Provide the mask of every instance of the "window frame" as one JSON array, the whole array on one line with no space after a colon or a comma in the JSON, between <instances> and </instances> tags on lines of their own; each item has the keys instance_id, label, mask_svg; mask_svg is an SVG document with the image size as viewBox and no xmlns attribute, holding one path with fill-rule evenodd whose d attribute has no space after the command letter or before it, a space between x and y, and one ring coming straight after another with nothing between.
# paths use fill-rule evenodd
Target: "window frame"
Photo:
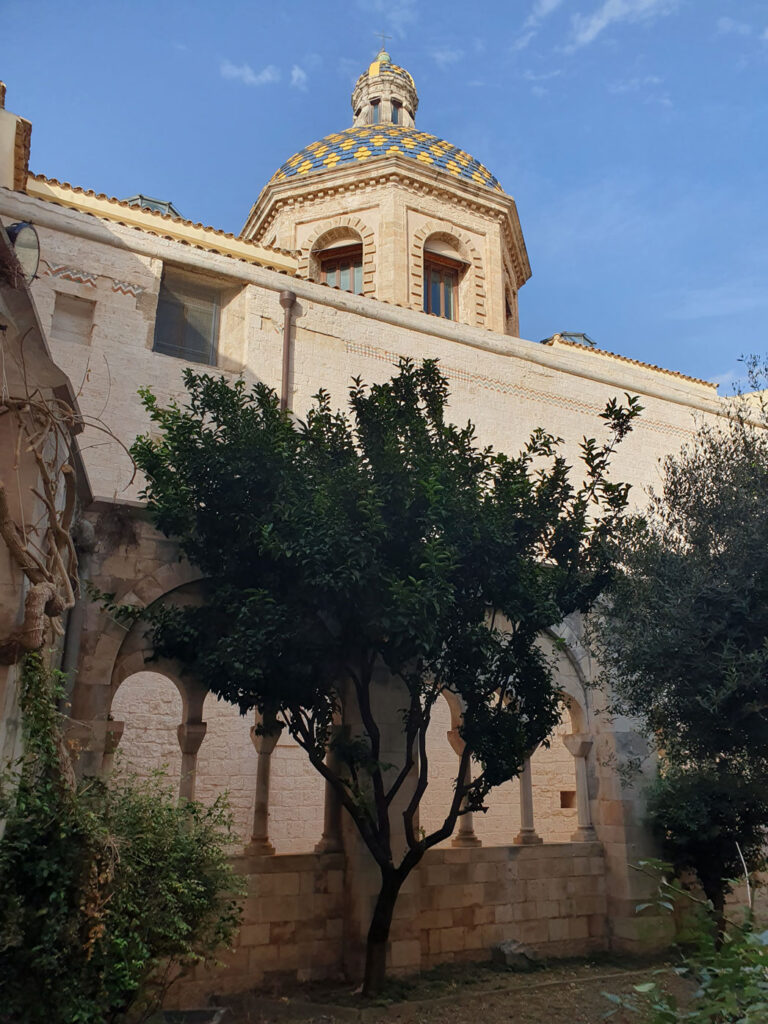
<instances>
[{"instance_id":1,"label":"window frame","mask_svg":"<svg viewBox=\"0 0 768 1024\"><path fill-rule=\"evenodd\" d=\"M381 102L379 98L371 100L370 104L371 110L371 117L370 124L377 125L381 123Z\"/></svg>"},{"instance_id":2,"label":"window frame","mask_svg":"<svg viewBox=\"0 0 768 1024\"><path fill-rule=\"evenodd\" d=\"M459 281L466 266L459 260L453 260L425 249L423 253L423 309L425 313L443 318L454 322L458 322ZM437 269L443 277L451 273L451 316L447 316L443 311L435 312L432 308L432 295L431 282L428 287L428 275L433 269ZM441 307L444 307L445 283L441 281Z\"/></svg>"},{"instance_id":3,"label":"window frame","mask_svg":"<svg viewBox=\"0 0 768 1024\"><path fill-rule=\"evenodd\" d=\"M363 295L363 265L364 249L362 241L315 252L315 257L318 261L321 281L331 287L349 294L358 295ZM342 289L340 283L331 284L328 279L329 264L334 264L334 269L338 270L340 278L341 266L346 261L349 265L351 287L347 289ZM354 271L358 262L351 257L359 257L360 283L360 291L355 290L354 283Z\"/></svg>"},{"instance_id":4,"label":"window frame","mask_svg":"<svg viewBox=\"0 0 768 1024\"><path fill-rule=\"evenodd\" d=\"M402 124L402 116L403 106L401 102L397 100L392 100L390 106L390 119L392 124L398 125Z\"/></svg>"},{"instance_id":5,"label":"window frame","mask_svg":"<svg viewBox=\"0 0 768 1024\"><path fill-rule=\"evenodd\" d=\"M206 276L190 273L181 268L164 265L158 295L152 345L152 351L173 358L200 365L218 366L223 300L223 289L218 282ZM187 309L195 305L200 309L207 305L210 310L209 344L207 354L192 349L185 343L188 328L195 329L188 320ZM168 320L161 322L161 306L165 303L170 311L178 313L179 305L184 312L183 319L174 325L178 332L179 343L173 344L159 334L168 330Z\"/></svg>"}]
</instances>

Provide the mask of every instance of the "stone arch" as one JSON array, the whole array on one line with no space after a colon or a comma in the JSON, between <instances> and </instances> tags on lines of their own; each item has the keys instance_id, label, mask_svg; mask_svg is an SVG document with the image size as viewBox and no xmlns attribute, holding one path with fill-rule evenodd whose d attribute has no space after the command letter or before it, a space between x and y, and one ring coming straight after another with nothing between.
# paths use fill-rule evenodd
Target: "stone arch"
<instances>
[{"instance_id":1,"label":"stone arch","mask_svg":"<svg viewBox=\"0 0 768 1024\"><path fill-rule=\"evenodd\" d=\"M130 651L130 646L124 646L129 636L137 627L130 628L101 611L96 624L97 639L92 651L82 654L73 696L72 718L86 721L105 716L113 694L114 672L117 659ZM144 608L184 586L201 581L203 576L198 569L183 561L164 565L156 571L131 582L116 593L116 603ZM94 701L98 689L100 699ZM109 687L103 685L106 680L110 681Z\"/></svg>"},{"instance_id":2,"label":"stone arch","mask_svg":"<svg viewBox=\"0 0 768 1024\"><path fill-rule=\"evenodd\" d=\"M121 733L117 756L119 764L144 777L163 767L168 771L167 780L171 785L178 786L182 768L182 753L178 739L178 729L183 717L183 695L176 679L158 666L141 664L135 671L127 671L114 695L109 708ZM105 751L103 768L108 771L112 766L111 751Z\"/></svg>"},{"instance_id":3,"label":"stone arch","mask_svg":"<svg viewBox=\"0 0 768 1024\"><path fill-rule=\"evenodd\" d=\"M359 237L363 247L363 296L375 297L375 274L376 252L375 237L373 229L358 217L348 216L340 216L327 221L310 236L301 250L298 266L298 275L314 281L319 280L319 262L314 254L318 251L352 234Z\"/></svg>"},{"instance_id":4,"label":"stone arch","mask_svg":"<svg viewBox=\"0 0 768 1024\"><path fill-rule=\"evenodd\" d=\"M411 303L414 308L423 310L424 248L428 239L436 238L453 246L469 267L459 287L459 311L458 322L476 326L486 326L486 303L485 273L482 260L471 238L461 230L445 223L429 221L416 230L412 236L410 250Z\"/></svg>"}]
</instances>

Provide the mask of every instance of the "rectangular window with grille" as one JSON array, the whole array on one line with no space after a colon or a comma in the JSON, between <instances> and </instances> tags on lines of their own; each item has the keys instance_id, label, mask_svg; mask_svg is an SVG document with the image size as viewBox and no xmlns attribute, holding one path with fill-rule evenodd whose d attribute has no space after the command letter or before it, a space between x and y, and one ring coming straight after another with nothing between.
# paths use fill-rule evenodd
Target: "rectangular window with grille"
<instances>
[{"instance_id":1,"label":"rectangular window with grille","mask_svg":"<svg viewBox=\"0 0 768 1024\"><path fill-rule=\"evenodd\" d=\"M221 291L205 282L199 282L190 276L176 273L166 268L163 275L158 301L153 350L171 356L192 362L214 365L216 361L220 317Z\"/></svg>"}]
</instances>

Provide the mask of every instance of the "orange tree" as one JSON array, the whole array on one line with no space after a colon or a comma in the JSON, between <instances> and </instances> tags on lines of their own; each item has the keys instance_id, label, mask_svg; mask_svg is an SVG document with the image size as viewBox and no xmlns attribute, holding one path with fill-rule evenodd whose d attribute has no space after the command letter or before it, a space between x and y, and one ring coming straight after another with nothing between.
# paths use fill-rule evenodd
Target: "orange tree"
<instances>
[{"instance_id":1,"label":"orange tree","mask_svg":"<svg viewBox=\"0 0 768 1024\"><path fill-rule=\"evenodd\" d=\"M610 455L640 411L637 399L609 403L602 415L608 438L582 441L583 483L575 486L558 439L539 429L514 458L478 445L472 423L460 428L446 421L447 383L434 360L416 366L405 359L390 381L367 388L357 379L349 392L349 414L333 411L327 393L319 393L303 422L282 411L272 389L186 372L187 404L161 408L149 390L142 394L157 433L137 439L132 451L147 480L145 495L158 528L178 540L185 555L208 578L203 606L158 608L152 615L156 652L182 660L214 693L247 711L257 707L266 722L281 721L334 789L381 871L381 887L369 929L364 989L371 994L382 985L393 908L403 882L428 849L450 836L462 811L481 808L490 789L518 775L527 754L548 736L559 717L559 701L548 662L536 642L542 631L576 609L588 609L612 576L608 544L624 514L629 485L608 480ZM429 780L426 737L433 705L443 690L455 693L464 710L460 732L465 743L445 821L430 835L418 829L416 814ZM377 664L402 683L403 700L402 755L396 765L384 764L372 690ZM360 724L352 735L331 739L343 688L354 695ZM400 859L393 853L391 805L401 791L407 797L402 819L406 848ZM466 781L470 757L480 766L475 779ZM334 768L325 760L329 742L335 749Z\"/></svg>"}]
</instances>

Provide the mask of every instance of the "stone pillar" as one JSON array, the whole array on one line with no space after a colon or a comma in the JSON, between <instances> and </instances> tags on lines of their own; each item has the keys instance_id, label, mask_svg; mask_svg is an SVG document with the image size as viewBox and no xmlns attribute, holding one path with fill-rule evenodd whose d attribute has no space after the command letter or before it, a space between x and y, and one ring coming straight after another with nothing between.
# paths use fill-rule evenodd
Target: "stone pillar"
<instances>
[{"instance_id":1,"label":"stone pillar","mask_svg":"<svg viewBox=\"0 0 768 1024\"><path fill-rule=\"evenodd\" d=\"M342 809L342 804L335 788L326 779L324 798L324 820L322 837L315 847L315 853L335 853L341 851L342 847L341 821ZM326 757L326 763L329 769L337 775L339 767L333 750L329 746Z\"/></svg>"},{"instance_id":2,"label":"stone pillar","mask_svg":"<svg viewBox=\"0 0 768 1024\"><path fill-rule=\"evenodd\" d=\"M532 783L531 764L530 758L525 758L523 770L520 776L520 804L521 824L520 831L514 839L514 845L530 845L539 844L543 842L540 836L535 832Z\"/></svg>"},{"instance_id":3,"label":"stone pillar","mask_svg":"<svg viewBox=\"0 0 768 1024\"><path fill-rule=\"evenodd\" d=\"M104 752L102 760L102 774L107 775L113 770L115 754L118 747L124 731L125 722L109 720L107 724L105 739Z\"/></svg>"},{"instance_id":4,"label":"stone pillar","mask_svg":"<svg viewBox=\"0 0 768 1024\"><path fill-rule=\"evenodd\" d=\"M472 812L465 812L458 818L458 831L451 844L454 847L475 847L483 845L474 832ZM458 728L454 728L446 734L452 748L460 759L465 749L465 742L460 735ZM467 785L471 780L471 761L466 766L464 779L462 781L463 785ZM462 809L466 804L466 797L462 801Z\"/></svg>"},{"instance_id":5,"label":"stone pillar","mask_svg":"<svg viewBox=\"0 0 768 1024\"><path fill-rule=\"evenodd\" d=\"M257 726L252 727L250 731L251 738L258 755L254 815L251 841L247 849L250 854L274 855L275 851L268 836L269 797L270 785L271 757L284 726L273 719L270 725L270 732L266 734L257 734Z\"/></svg>"},{"instance_id":6,"label":"stone pillar","mask_svg":"<svg viewBox=\"0 0 768 1024\"><path fill-rule=\"evenodd\" d=\"M179 725L177 729L178 742L182 753L181 775L179 790L179 799L195 800L195 794L197 759L198 752L207 730L207 724L203 722L186 722Z\"/></svg>"},{"instance_id":7,"label":"stone pillar","mask_svg":"<svg viewBox=\"0 0 768 1024\"><path fill-rule=\"evenodd\" d=\"M591 814L588 788L587 767L587 758L593 744L592 740L586 734L574 733L563 736L563 741L567 749L575 757L576 781L577 811L578 828L571 837L572 841L582 841L587 842L594 841L597 837L592 821Z\"/></svg>"}]
</instances>

